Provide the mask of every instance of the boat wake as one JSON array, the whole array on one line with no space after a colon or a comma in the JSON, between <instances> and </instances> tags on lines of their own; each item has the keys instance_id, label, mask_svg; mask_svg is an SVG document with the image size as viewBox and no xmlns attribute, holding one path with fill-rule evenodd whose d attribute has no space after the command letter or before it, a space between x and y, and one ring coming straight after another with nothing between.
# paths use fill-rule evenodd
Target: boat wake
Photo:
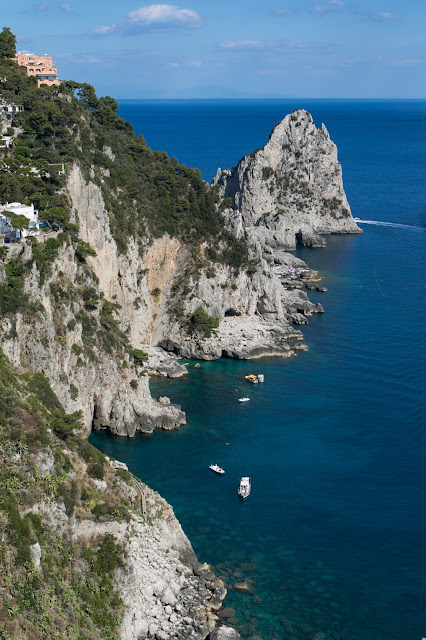
<instances>
[{"instance_id":1,"label":"boat wake","mask_svg":"<svg viewBox=\"0 0 426 640\"><path fill-rule=\"evenodd\" d=\"M355 222L363 224L369 224L377 226L381 226L399 228L412 230L418 232L425 232L426 230L425 228L417 226L403 224L390 222L380 221L369 220L365 220L357 218L354 218Z\"/></svg>"}]
</instances>

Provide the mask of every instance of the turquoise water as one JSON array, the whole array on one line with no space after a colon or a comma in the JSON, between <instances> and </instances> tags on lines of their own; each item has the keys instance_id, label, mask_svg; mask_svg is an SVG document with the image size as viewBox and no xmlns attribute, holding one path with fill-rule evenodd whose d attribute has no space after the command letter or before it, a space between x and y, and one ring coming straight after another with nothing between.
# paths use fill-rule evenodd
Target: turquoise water
<instances>
[{"instance_id":1,"label":"turquoise water","mask_svg":"<svg viewBox=\"0 0 426 640\"><path fill-rule=\"evenodd\" d=\"M328 293L309 293L312 300L323 304L327 313L313 318L303 330L310 350L291 360L265 359L251 363L226 359L189 369L189 376L177 381L152 379L153 396L168 395L187 411L188 425L178 431L124 439L101 433L92 434L91 443L128 464L130 469L171 502L200 559L212 563L230 588L225 604L236 611L230 620L245 638L255 634L266 640L381 640L426 637L426 494L425 368L424 269L426 190L426 104L422 102L316 102L306 104L318 124L324 120L339 148L347 194L355 216L404 226L363 224L363 236L328 237L326 250L299 249L297 254L323 273ZM190 164L200 166L206 178L219 166L234 165L240 156L262 144L273 124L295 106L286 101L125 103L121 111L151 143ZM235 493L241 475L252 476L252 496L242 504ZM248 387L243 376L253 371L265 373L265 384ZM252 593L238 593L231 586L247 579ZM222 478L207 470L212 461L226 468ZM236 402L244 393L251 397L249 404Z\"/></svg>"}]
</instances>

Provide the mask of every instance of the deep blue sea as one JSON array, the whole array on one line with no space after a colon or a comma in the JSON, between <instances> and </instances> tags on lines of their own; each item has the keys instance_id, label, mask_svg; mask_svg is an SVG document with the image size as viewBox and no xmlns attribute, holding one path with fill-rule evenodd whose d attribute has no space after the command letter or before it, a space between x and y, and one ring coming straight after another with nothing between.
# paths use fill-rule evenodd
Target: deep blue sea
<instances>
[{"instance_id":1,"label":"deep blue sea","mask_svg":"<svg viewBox=\"0 0 426 640\"><path fill-rule=\"evenodd\" d=\"M233 167L244 154L264 145L273 126L291 110L302 106L311 112L318 127L324 121L339 150L346 192L355 217L387 224L362 224L362 236L330 236L325 249L299 249L296 254L323 273L327 293L310 293L311 300L322 302L326 313L312 318L303 330L310 350L291 360L264 359L250 363L226 359L189 369L189 375L179 380L152 379L153 396L168 395L187 412L188 425L175 432L158 432L129 440L104 433L91 434L91 443L126 463L133 472L158 491L172 504L200 560L211 563L230 588L225 604L235 610L230 620L245 639L255 635L265 640L419 640L426 635L426 492L425 323L426 101L321 101L305 100L235 101L122 101L119 111L152 146L165 151L190 166L198 166L209 181L218 168ZM235 493L241 475L252 476L252 496L242 504ZM248 388L243 375L264 372L266 383ZM237 593L231 585L247 579L252 587L252 594ZM227 473L221 478L207 469L213 461L223 466ZM241 405L236 398L249 394L251 401Z\"/></svg>"}]
</instances>

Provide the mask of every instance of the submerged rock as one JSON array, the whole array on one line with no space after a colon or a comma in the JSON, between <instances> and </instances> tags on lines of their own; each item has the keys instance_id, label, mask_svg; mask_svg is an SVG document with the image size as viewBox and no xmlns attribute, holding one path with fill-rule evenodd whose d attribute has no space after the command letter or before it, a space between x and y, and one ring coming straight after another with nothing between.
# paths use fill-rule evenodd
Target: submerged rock
<instances>
[{"instance_id":1,"label":"submerged rock","mask_svg":"<svg viewBox=\"0 0 426 640\"><path fill-rule=\"evenodd\" d=\"M217 628L210 634L209 639L212 640L240 640L241 638L240 634L234 629L230 627L222 626Z\"/></svg>"},{"instance_id":2,"label":"submerged rock","mask_svg":"<svg viewBox=\"0 0 426 640\"><path fill-rule=\"evenodd\" d=\"M241 593L252 594L254 593L251 585L247 580L243 582L236 583L233 585L233 589Z\"/></svg>"},{"instance_id":3,"label":"submerged rock","mask_svg":"<svg viewBox=\"0 0 426 640\"><path fill-rule=\"evenodd\" d=\"M224 608L218 612L218 615L221 617L232 618L234 617L236 612L235 609L234 609L230 607L226 607Z\"/></svg>"}]
</instances>

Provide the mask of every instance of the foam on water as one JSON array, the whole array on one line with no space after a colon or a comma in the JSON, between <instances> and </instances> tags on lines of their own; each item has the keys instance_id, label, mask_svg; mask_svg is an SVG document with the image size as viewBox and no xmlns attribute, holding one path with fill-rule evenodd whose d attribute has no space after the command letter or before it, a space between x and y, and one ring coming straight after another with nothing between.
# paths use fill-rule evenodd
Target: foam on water
<instances>
[{"instance_id":1,"label":"foam on water","mask_svg":"<svg viewBox=\"0 0 426 640\"><path fill-rule=\"evenodd\" d=\"M374 226L381 226L397 228L408 229L415 231L426 232L426 229L421 227L410 225L382 221L370 220L362 220L358 218L354 218L357 223L376 225Z\"/></svg>"}]
</instances>

